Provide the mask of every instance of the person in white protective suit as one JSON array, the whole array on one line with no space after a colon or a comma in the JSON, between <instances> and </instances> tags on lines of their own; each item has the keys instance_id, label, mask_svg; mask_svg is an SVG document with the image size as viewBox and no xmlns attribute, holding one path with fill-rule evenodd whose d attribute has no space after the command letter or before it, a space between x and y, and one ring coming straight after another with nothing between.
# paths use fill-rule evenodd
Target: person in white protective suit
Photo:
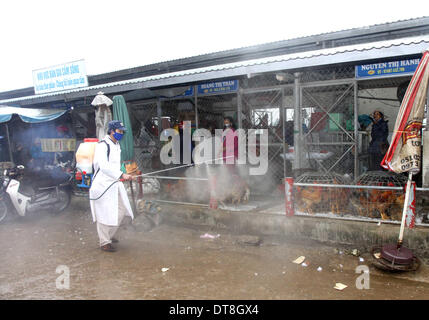
<instances>
[{"instance_id":1,"label":"person in white protective suit","mask_svg":"<svg viewBox=\"0 0 429 320\"><path fill-rule=\"evenodd\" d=\"M108 133L103 140L98 143L95 149L93 164L94 166L94 175L91 187L89 191L90 203L93 221L97 223L97 230L100 242L100 248L104 251L113 252L117 249L111 244L119 242L114 236L125 216L129 216L133 220L133 214L125 187L120 180L128 181L132 180L132 176L124 173L120 170L121 149L118 141L122 138L123 134L126 129L120 121L114 120L108 123Z\"/></svg>"}]
</instances>

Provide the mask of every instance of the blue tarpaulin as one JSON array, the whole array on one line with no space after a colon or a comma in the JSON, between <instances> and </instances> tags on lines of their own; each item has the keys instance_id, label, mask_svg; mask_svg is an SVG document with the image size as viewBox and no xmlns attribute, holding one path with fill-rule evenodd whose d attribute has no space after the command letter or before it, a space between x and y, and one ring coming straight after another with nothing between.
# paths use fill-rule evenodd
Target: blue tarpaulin
<instances>
[{"instance_id":1,"label":"blue tarpaulin","mask_svg":"<svg viewBox=\"0 0 429 320\"><path fill-rule=\"evenodd\" d=\"M37 123L49 121L54 120L63 115L67 110L65 109L42 109L24 108L4 106L0 106L0 123L8 122L12 117L13 114L18 114L21 120L27 123Z\"/></svg>"}]
</instances>

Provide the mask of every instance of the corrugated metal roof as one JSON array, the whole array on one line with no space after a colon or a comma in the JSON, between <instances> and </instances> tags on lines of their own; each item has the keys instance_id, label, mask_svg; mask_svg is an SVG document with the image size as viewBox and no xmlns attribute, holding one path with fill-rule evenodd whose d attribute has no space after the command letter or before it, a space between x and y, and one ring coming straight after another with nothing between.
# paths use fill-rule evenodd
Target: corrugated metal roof
<instances>
[{"instance_id":1,"label":"corrugated metal roof","mask_svg":"<svg viewBox=\"0 0 429 320\"><path fill-rule=\"evenodd\" d=\"M337 41L345 37L349 38L359 36L363 31L366 35L369 33L375 33L379 34L385 32L393 33L391 28L398 29L405 29L428 23L429 15L420 17L400 20L353 28L333 31L281 40L265 43L257 44L230 49L214 52L201 54L191 57L186 57L163 61L152 64L153 65L162 64L166 64L185 60L206 59L213 55L226 54L237 54L241 56L247 51L260 50L266 47L279 46L284 47L285 44L294 45L301 43L306 40L314 42L322 42L328 40ZM98 75L91 75L94 76L103 76L107 74L113 74L118 72L138 69L141 67L134 67L132 68L114 70Z\"/></svg>"},{"instance_id":2,"label":"corrugated metal roof","mask_svg":"<svg viewBox=\"0 0 429 320\"><path fill-rule=\"evenodd\" d=\"M143 88L153 88L193 82L204 81L228 77L234 77L252 74L318 66L340 63L344 63L409 55L418 54L425 50L429 49L429 35L353 45L283 55L212 66L133 79L58 92L10 99L0 101L3 104L23 102L38 103L68 99L72 99L95 95L97 91L102 90L106 93L110 93Z\"/></svg>"}]
</instances>

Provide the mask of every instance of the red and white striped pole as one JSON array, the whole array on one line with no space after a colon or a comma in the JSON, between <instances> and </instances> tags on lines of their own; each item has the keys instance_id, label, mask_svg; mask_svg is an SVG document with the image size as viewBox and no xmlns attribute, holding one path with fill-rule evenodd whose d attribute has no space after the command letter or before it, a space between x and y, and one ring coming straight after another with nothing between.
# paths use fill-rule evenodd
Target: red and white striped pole
<instances>
[{"instance_id":1,"label":"red and white striped pole","mask_svg":"<svg viewBox=\"0 0 429 320\"><path fill-rule=\"evenodd\" d=\"M286 216L294 216L293 196L293 187L294 181L293 177L286 177L285 180L285 210Z\"/></svg>"}]
</instances>

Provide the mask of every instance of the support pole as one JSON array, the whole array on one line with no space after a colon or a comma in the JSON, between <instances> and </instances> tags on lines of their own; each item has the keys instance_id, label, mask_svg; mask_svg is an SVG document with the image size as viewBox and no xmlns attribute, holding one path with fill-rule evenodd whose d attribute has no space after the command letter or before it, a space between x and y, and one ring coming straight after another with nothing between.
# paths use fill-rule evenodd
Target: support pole
<instances>
[{"instance_id":1,"label":"support pole","mask_svg":"<svg viewBox=\"0 0 429 320\"><path fill-rule=\"evenodd\" d=\"M354 83L354 175L353 180L356 181L359 175L358 148L360 138L358 130L359 129L358 116L359 109L358 108L358 83L356 80Z\"/></svg>"},{"instance_id":2,"label":"support pole","mask_svg":"<svg viewBox=\"0 0 429 320\"><path fill-rule=\"evenodd\" d=\"M293 188L294 180L292 177L288 177L284 179L285 187L285 210L286 216L293 216L294 214L294 209L293 202L294 204L293 193Z\"/></svg>"},{"instance_id":3,"label":"support pole","mask_svg":"<svg viewBox=\"0 0 429 320\"><path fill-rule=\"evenodd\" d=\"M283 155L283 164L284 176L282 177L286 178L287 177L286 158L286 154L287 150L286 145L286 134L285 130L286 118L286 110L284 101L285 97L284 93L285 89L283 87L281 93L280 120L282 124L282 135Z\"/></svg>"},{"instance_id":4,"label":"support pole","mask_svg":"<svg viewBox=\"0 0 429 320\"><path fill-rule=\"evenodd\" d=\"M413 172L409 172L409 174L406 188L406 192L404 201L404 205L403 209L402 218L401 224L399 237L397 246L399 249L402 245L403 241L403 236L405 227L405 223L407 210L409 199L410 190L411 186Z\"/></svg>"},{"instance_id":5,"label":"support pole","mask_svg":"<svg viewBox=\"0 0 429 320\"><path fill-rule=\"evenodd\" d=\"M9 129L8 124L5 124L6 130L7 139L9 152L9 157L11 162L15 162L14 161L11 148L10 139Z\"/></svg>"},{"instance_id":6,"label":"support pole","mask_svg":"<svg viewBox=\"0 0 429 320\"><path fill-rule=\"evenodd\" d=\"M199 129L199 122L198 105L198 97L197 86L194 86L194 96L195 114L195 121L196 129Z\"/></svg>"},{"instance_id":7,"label":"support pole","mask_svg":"<svg viewBox=\"0 0 429 320\"><path fill-rule=\"evenodd\" d=\"M301 110L300 83L300 79L301 73L296 72L298 73L294 73L295 78L294 83L294 96L295 100L294 111L294 156L295 154L294 161L294 169L300 169L302 166L301 147L302 137L301 133L302 131Z\"/></svg>"},{"instance_id":8,"label":"support pole","mask_svg":"<svg viewBox=\"0 0 429 320\"><path fill-rule=\"evenodd\" d=\"M157 110L158 124L158 137L162 136L161 135L162 129L163 131L162 124L162 109L161 100L158 98L156 102L157 106Z\"/></svg>"},{"instance_id":9,"label":"support pole","mask_svg":"<svg viewBox=\"0 0 429 320\"><path fill-rule=\"evenodd\" d=\"M237 125L240 130L242 127L242 92L240 88L239 88L237 92Z\"/></svg>"}]
</instances>

